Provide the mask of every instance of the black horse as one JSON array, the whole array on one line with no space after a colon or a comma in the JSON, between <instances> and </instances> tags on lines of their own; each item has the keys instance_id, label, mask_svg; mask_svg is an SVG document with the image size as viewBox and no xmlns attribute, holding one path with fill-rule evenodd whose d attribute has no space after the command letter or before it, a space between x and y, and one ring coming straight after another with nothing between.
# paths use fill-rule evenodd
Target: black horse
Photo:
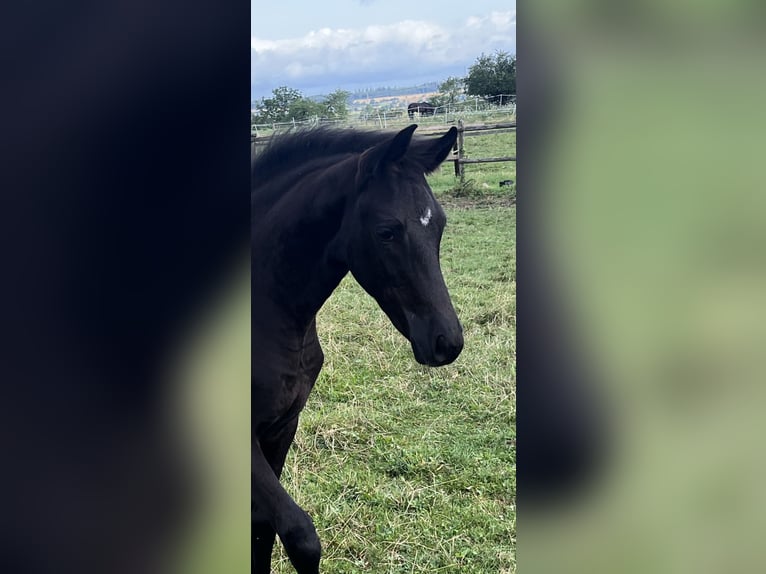
<instances>
[{"instance_id":1,"label":"black horse","mask_svg":"<svg viewBox=\"0 0 766 574\"><path fill-rule=\"evenodd\" d=\"M321 545L311 518L292 499L278 481L302 411L324 360L316 330L315 315L349 270L385 312L395 327L409 340L417 362L432 366L447 365L457 358L463 347L462 331L439 267L439 245L447 219L423 175L436 169L450 152L458 134L454 127L438 140L420 141L412 138L415 124L396 134L320 128L278 136L252 163L252 506L252 571L268 574L275 534L279 535L289 559L300 574L319 572Z\"/></svg>"},{"instance_id":2,"label":"black horse","mask_svg":"<svg viewBox=\"0 0 766 574\"><path fill-rule=\"evenodd\" d=\"M437 107L427 102L416 102L408 105L407 113L410 119L413 119L415 111L422 116L434 116Z\"/></svg>"}]
</instances>

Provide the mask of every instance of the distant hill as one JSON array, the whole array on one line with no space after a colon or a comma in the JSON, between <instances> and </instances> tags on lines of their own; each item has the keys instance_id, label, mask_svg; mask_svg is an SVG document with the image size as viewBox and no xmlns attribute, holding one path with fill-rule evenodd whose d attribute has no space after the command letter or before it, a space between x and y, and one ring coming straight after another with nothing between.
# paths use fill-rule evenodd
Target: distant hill
<instances>
[{"instance_id":1,"label":"distant hill","mask_svg":"<svg viewBox=\"0 0 766 574\"><path fill-rule=\"evenodd\" d=\"M351 100L399 96L434 92L438 91L438 87L441 82L434 81L415 86L401 87L380 87L357 90L352 93Z\"/></svg>"},{"instance_id":2,"label":"distant hill","mask_svg":"<svg viewBox=\"0 0 766 574\"><path fill-rule=\"evenodd\" d=\"M397 86L373 87L358 89L350 93L348 100L350 104L357 100L370 100L380 98L414 95L428 93L434 93L438 91L438 87L441 82L435 81L413 86L399 87ZM327 94L308 96L308 99L318 102L323 100Z\"/></svg>"}]
</instances>

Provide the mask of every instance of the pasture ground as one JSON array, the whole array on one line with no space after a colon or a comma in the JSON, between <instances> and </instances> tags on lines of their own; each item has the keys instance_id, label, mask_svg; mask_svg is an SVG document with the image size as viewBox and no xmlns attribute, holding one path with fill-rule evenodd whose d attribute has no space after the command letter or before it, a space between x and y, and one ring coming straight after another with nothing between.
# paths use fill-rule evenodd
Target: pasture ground
<instances>
[{"instance_id":1,"label":"pasture ground","mask_svg":"<svg viewBox=\"0 0 766 574\"><path fill-rule=\"evenodd\" d=\"M452 163L446 163L428 180L447 211L448 221L442 244L442 270L464 329L465 349L454 364L436 369L416 364L408 342L396 331L374 301L348 276L319 313L318 329L327 360L302 416L296 441L288 457L282 482L300 505L312 515L323 544L322 573L333 574L364 572L394 573L459 572L502 574L515 573L515 205L515 186L499 188L498 181L515 178L515 163L468 165L466 171L467 186L457 186ZM250 457L242 435L249 422L249 381L243 380L201 392L196 403L212 431L205 441L212 465L230 469L217 471L218 503L188 555L189 572L232 572L249 567L249 518L246 500L246 467ZM222 326L217 364L233 365L231 345L241 346L243 312L249 319L249 290L240 292L240 313L234 304ZM515 155L515 133L465 137L467 157ZM275 547L273 569L278 574L294 573L279 544Z\"/></svg>"}]
</instances>

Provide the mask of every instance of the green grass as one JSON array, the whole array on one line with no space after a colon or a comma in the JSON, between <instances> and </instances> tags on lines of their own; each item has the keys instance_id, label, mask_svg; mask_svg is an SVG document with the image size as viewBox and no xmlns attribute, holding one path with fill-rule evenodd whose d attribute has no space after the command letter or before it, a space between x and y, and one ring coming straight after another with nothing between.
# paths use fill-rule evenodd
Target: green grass
<instances>
[{"instance_id":1,"label":"green grass","mask_svg":"<svg viewBox=\"0 0 766 574\"><path fill-rule=\"evenodd\" d=\"M442 244L442 268L465 332L465 350L453 365L436 369L420 366L414 361L409 344L396 332L372 299L348 276L318 315L318 328L327 360L304 413L283 477L286 488L313 517L324 546L323 573L380 572L515 572L515 208L453 208L448 210L449 224ZM275 552L275 572L293 572L280 547Z\"/></svg>"}]
</instances>

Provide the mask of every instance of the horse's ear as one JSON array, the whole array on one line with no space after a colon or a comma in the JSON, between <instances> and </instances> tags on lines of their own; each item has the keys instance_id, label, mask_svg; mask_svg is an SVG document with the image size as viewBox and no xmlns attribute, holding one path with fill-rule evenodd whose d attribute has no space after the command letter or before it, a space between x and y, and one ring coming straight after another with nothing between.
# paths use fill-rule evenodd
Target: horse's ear
<instances>
[{"instance_id":1,"label":"horse's ear","mask_svg":"<svg viewBox=\"0 0 766 574\"><path fill-rule=\"evenodd\" d=\"M455 144L457 137L457 128L452 126L444 135L434 142L424 142L417 146L417 158L423 167L426 173L431 173L443 162L450 153Z\"/></svg>"},{"instance_id":2,"label":"horse's ear","mask_svg":"<svg viewBox=\"0 0 766 574\"><path fill-rule=\"evenodd\" d=\"M383 142L365 151L361 156L359 162L359 176L363 178L378 175L388 165L401 159L406 153L409 147L414 132L418 124L413 124L398 132L392 139Z\"/></svg>"},{"instance_id":3,"label":"horse's ear","mask_svg":"<svg viewBox=\"0 0 766 574\"><path fill-rule=\"evenodd\" d=\"M384 163L391 163L397 161L403 157L408 150L413 134L417 127L417 124L412 124L396 134L389 144L383 160Z\"/></svg>"}]
</instances>

